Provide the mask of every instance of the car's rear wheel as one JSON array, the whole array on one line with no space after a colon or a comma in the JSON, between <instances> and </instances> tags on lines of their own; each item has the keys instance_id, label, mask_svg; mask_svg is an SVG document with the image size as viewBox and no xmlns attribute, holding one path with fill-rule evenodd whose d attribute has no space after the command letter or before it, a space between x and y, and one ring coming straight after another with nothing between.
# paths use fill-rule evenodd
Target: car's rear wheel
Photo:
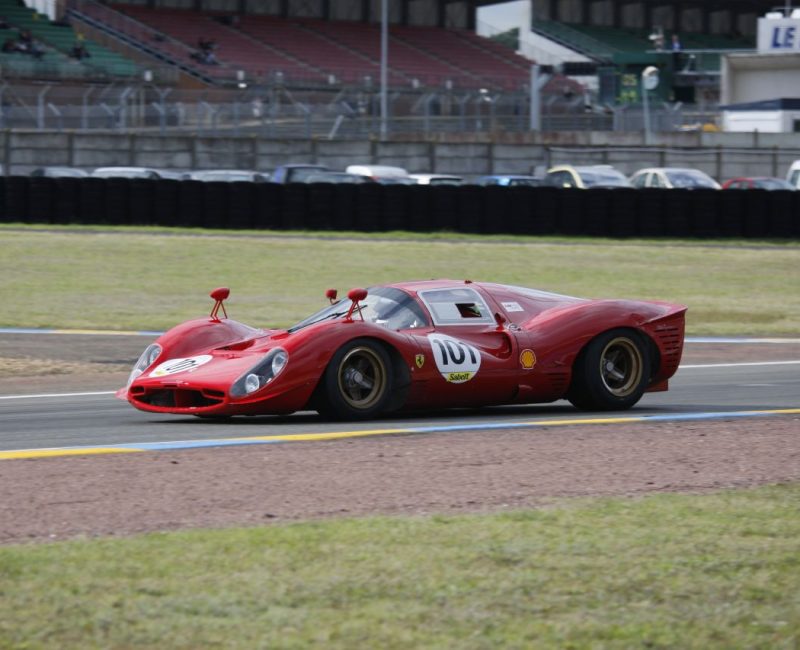
<instances>
[{"instance_id":1,"label":"car's rear wheel","mask_svg":"<svg viewBox=\"0 0 800 650\"><path fill-rule=\"evenodd\" d=\"M391 359L388 353L381 344L369 339L356 339L342 346L333 356L327 368L323 379L325 392L324 399L319 409L322 413L343 419L362 419L377 416L385 410L391 397L394 384Z\"/></svg>"},{"instance_id":2,"label":"car's rear wheel","mask_svg":"<svg viewBox=\"0 0 800 650\"><path fill-rule=\"evenodd\" d=\"M619 329L604 333L590 342L578 357L574 365L572 383L567 397L576 407L587 410L622 410L632 407L640 400L650 379L650 361L645 344L640 335L631 330Z\"/></svg>"}]
</instances>

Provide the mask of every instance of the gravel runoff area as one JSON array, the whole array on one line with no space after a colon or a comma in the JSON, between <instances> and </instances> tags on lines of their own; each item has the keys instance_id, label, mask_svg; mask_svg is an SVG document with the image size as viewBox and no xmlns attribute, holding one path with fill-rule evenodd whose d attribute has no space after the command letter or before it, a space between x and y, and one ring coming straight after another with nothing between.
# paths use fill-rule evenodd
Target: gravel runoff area
<instances>
[{"instance_id":1,"label":"gravel runoff area","mask_svg":"<svg viewBox=\"0 0 800 650\"><path fill-rule=\"evenodd\" d=\"M625 495L633 497L655 492L699 492L800 480L800 417L786 416L761 419L538 428L526 430L469 431L215 449L0 461L0 544L128 534L199 527L220 527L346 516L484 512L542 506L560 497ZM0 394L110 389L124 382L126 369L147 341L139 337L105 337L0 335ZM800 343L775 345L687 344L685 364L800 358Z\"/></svg>"}]
</instances>

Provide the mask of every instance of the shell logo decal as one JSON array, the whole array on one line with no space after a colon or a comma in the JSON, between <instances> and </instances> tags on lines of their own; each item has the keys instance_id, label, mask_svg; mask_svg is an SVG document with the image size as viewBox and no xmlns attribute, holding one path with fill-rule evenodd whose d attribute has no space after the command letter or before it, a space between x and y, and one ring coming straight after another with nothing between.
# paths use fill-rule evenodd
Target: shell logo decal
<instances>
[{"instance_id":1,"label":"shell logo decal","mask_svg":"<svg viewBox=\"0 0 800 650\"><path fill-rule=\"evenodd\" d=\"M533 369L535 365L536 361L536 356L532 349L524 349L520 354L520 363L522 368L528 370Z\"/></svg>"},{"instance_id":2,"label":"shell logo decal","mask_svg":"<svg viewBox=\"0 0 800 650\"><path fill-rule=\"evenodd\" d=\"M148 374L152 377L161 377L174 374L181 372L187 372L192 371L210 361L214 358L210 355L200 355L195 357L170 359L162 363Z\"/></svg>"},{"instance_id":3,"label":"shell logo decal","mask_svg":"<svg viewBox=\"0 0 800 650\"><path fill-rule=\"evenodd\" d=\"M456 338L441 334L429 334L428 338L431 343L434 360L439 371L448 383L464 383L470 380L478 373L481 363L481 352L473 346Z\"/></svg>"}]
</instances>

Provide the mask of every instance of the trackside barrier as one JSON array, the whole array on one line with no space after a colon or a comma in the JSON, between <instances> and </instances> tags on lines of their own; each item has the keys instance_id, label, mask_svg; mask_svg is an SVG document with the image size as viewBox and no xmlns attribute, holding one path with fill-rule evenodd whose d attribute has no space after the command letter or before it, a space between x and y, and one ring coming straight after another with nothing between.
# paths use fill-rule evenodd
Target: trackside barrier
<instances>
[{"instance_id":1,"label":"trackside barrier","mask_svg":"<svg viewBox=\"0 0 800 650\"><path fill-rule=\"evenodd\" d=\"M153 225L224 229L355 231L443 231L497 234L565 235L608 237L769 238L800 239L800 191L731 190L599 189L580 190L552 188L458 186L237 183L114 178L37 178L13 176L0 178L0 222L117 225Z\"/></svg>"}]
</instances>

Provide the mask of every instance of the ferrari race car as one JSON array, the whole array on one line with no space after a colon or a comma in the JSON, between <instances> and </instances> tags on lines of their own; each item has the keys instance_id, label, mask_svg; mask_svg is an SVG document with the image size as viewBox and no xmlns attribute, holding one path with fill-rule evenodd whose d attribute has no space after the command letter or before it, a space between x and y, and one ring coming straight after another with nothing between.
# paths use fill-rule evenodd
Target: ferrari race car
<instances>
[{"instance_id":1,"label":"ferrari race car","mask_svg":"<svg viewBox=\"0 0 800 650\"><path fill-rule=\"evenodd\" d=\"M224 303L230 291L223 287L210 293L215 302L210 316L177 325L148 346L134 366L127 385L116 394L139 409L150 412L215 416L280 414L309 409L339 419L362 419L402 410L550 402L564 398L583 410L614 410L631 408L645 392L667 390L668 380L679 367L684 340L685 306L663 302L582 299L522 287L468 281L434 280L391 284L351 290L345 299L337 300L336 290L328 290L329 305L288 329L256 329L227 318Z\"/></svg>"}]
</instances>

